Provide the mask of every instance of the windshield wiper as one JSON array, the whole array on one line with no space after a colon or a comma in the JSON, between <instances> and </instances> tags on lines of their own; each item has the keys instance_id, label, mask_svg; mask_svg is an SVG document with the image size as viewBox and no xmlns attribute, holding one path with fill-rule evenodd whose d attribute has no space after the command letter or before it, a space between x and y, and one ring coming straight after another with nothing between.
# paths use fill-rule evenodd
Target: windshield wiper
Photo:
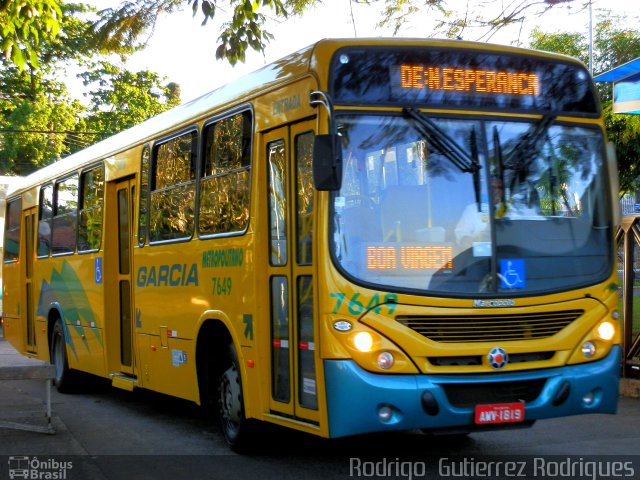
<instances>
[{"instance_id":1,"label":"windshield wiper","mask_svg":"<svg viewBox=\"0 0 640 480\"><path fill-rule=\"evenodd\" d=\"M470 141L471 145L471 154L464 149L432 120L421 113L416 109L405 107L402 112L415 122L414 126L419 133L424 136L428 143L438 151L462 172L473 174L473 182L475 193L475 199L479 211L481 210L480 201L480 172L481 166L479 161L476 135L475 130L471 131Z\"/></svg>"},{"instance_id":2,"label":"windshield wiper","mask_svg":"<svg viewBox=\"0 0 640 480\"><path fill-rule=\"evenodd\" d=\"M501 203L506 206L506 190L512 192L516 183L522 183L529 175L529 167L534 160L539 157L536 147L541 138L548 134L548 130L551 124L557 117L550 115L545 115L537 122L532 124L530 128L521 136L517 144L513 147L509 153L505 155L502 150L502 144L497 126L493 126L493 139L494 147L498 169L497 174L501 185L509 188L502 188L501 195ZM510 178L509 186L505 181L505 170L512 170L513 173ZM553 184L550 189L553 191Z\"/></svg>"},{"instance_id":3,"label":"windshield wiper","mask_svg":"<svg viewBox=\"0 0 640 480\"><path fill-rule=\"evenodd\" d=\"M494 148L496 152L498 168L498 172L497 173L501 188L500 197L500 201L502 205L506 205L505 189L501 187L505 185L504 178L504 173L505 167L504 160L501 143L500 136L497 126L493 126L493 138Z\"/></svg>"},{"instance_id":4,"label":"windshield wiper","mask_svg":"<svg viewBox=\"0 0 640 480\"><path fill-rule=\"evenodd\" d=\"M551 124L556 118L556 116L550 115L545 115L541 120L536 123L522 136L520 140L509 153L504 163L506 167L514 170L513 182L519 177L526 173L529 166L534 159L537 158L536 151L536 147L540 139L546 135Z\"/></svg>"}]
</instances>

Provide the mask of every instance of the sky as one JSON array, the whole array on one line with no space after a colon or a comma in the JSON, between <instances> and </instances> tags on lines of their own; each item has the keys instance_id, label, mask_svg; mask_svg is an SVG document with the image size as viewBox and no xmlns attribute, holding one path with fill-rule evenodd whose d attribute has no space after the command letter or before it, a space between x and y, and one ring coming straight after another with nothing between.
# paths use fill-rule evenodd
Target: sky
<instances>
[{"instance_id":1,"label":"sky","mask_svg":"<svg viewBox=\"0 0 640 480\"><path fill-rule=\"evenodd\" d=\"M183 102L192 100L288 54L301 49L323 38L393 36L391 28L382 29L377 26L384 2L379 0L371 5L351 4L349 0L324 0L320 6L300 17L291 18L283 22L272 21L266 29L276 36L268 45L265 54L249 51L245 63L231 67L228 62L215 59L216 41L219 35L220 21L201 26L202 16L200 12L194 19L190 6L181 11L160 18L146 49L136 54L127 61L126 68L133 71L148 70L156 72L168 82L177 82L181 88L181 98ZM570 9L563 7L555 7L540 18L532 14L522 27L512 27L500 32L489 40L493 43L511 44L519 38L523 42L528 41L528 32L539 23L545 32L578 31L589 33L589 11L576 5ZM594 20L600 9L605 8L628 18L635 18L634 25L638 25L637 18L640 14L640 2L636 0L592 0ZM412 15L412 21L396 36L411 37L431 37L434 13L425 11ZM99 8L115 5L115 0L93 0L87 2ZM462 0L448 0L449 5L467 3ZM502 0L487 0L488 4L501 4ZM576 4L582 5L588 0L576 0ZM476 40L473 33L464 39Z\"/></svg>"}]
</instances>

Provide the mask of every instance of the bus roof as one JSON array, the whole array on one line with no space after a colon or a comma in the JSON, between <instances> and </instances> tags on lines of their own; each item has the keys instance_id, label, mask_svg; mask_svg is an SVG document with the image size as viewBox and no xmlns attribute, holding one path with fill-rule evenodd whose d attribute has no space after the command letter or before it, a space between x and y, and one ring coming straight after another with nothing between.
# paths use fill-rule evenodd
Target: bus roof
<instances>
[{"instance_id":1,"label":"bus roof","mask_svg":"<svg viewBox=\"0 0 640 480\"><path fill-rule=\"evenodd\" d=\"M370 46L377 45L453 47L477 50L534 54L579 62L573 58L545 52L538 52L514 47L456 40L396 38L370 38L368 39L324 39L276 61L195 99L150 118L143 122L40 169L25 177L10 189L12 193L49 181L86 164L113 156L120 152L191 124L202 117L245 102L261 92L314 71L325 74L328 66L317 61L343 46L354 45Z\"/></svg>"}]
</instances>

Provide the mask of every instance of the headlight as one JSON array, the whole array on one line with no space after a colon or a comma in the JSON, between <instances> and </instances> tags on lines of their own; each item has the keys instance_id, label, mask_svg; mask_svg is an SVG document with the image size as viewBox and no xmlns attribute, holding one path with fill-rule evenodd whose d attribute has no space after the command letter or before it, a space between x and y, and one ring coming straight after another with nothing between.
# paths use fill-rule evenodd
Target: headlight
<instances>
[{"instance_id":1,"label":"headlight","mask_svg":"<svg viewBox=\"0 0 640 480\"><path fill-rule=\"evenodd\" d=\"M597 334L599 338L606 341L610 341L614 338L616 331L614 324L608 321L603 321L597 328Z\"/></svg>"},{"instance_id":2,"label":"headlight","mask_svg":"<svg viewBox=\"0 0 640 480\"><path fill-rule=\"evenodd\" d=\"M371 350L373 343L373 339L372 335L368 332L360 332L355 335L353 339L355 347L361 352L368 352Z\"/></svg>"},{"instance_id":3,"label":"headlight","mask_svg":"<svg viewBox=\"0 0 640 480\"><path fill-rule=\"evenodd\" d=\"M418 369L409 356L394 342L368 325L348 319L337 317L333 317L325 324L328 331L336 341L324 343L323 350L325 357L343 360L351 359L360 367L370 372L381 373L399 373L414 374L418 373Z\"/></svg>"}]
</instances>

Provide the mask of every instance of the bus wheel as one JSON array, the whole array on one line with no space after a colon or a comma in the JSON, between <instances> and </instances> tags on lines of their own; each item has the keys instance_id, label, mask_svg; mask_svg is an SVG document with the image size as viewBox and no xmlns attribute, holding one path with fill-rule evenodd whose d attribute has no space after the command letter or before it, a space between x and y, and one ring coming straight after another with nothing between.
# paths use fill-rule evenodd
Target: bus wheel
<instances>
[{"instance_id":1,"label":"bus wheel","mask_svg":"<svg viewBox=\"0 0 640 480\"><path fill-rule=\"evenodd\" d=\"M72 390L73 374L68 365L68 362L66 350L66 345L63 327L60 319L58 319L54 325L52 334L51 343L52 347L51 360L55 368L55 384L58 391L62 393L67 393Z\"/></svg>"},{"instance_id":2,"label":"bus wheel","mask_svg":"<svg viewBox=\"0 0 640 480\"><path fill-rule=\"evenodd\" d=\"M238 358L235 348L230 344L228 358L229 362L228 367L221 375L219 380L218 397L219 414L221 429L227 443L232 450L240 453L249 450L252 434L250 421L246 419L244 411L243 394Z\"/></svg>"}]
</instances>

